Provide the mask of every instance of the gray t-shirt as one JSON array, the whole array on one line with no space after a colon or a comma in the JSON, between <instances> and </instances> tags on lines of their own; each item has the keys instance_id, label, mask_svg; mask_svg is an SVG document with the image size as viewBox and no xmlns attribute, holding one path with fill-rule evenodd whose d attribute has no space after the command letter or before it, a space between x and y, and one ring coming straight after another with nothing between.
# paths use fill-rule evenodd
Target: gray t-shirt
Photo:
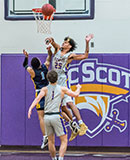
<instances>
[{"instance_id":1,"label":"gray t-shirt","mask_svg":"<svg viewBox=\"0 0 130 160\"><path fill-rule=\"evenodd\" d=\"M47 95L45 96L45 100L44 111L45 113L60 112L61 110L62 97L61 96L61 86L57 85L59 84L53 85L49 84L47 87L48 91L47 90Z\"/></svg>"}]
</instances>

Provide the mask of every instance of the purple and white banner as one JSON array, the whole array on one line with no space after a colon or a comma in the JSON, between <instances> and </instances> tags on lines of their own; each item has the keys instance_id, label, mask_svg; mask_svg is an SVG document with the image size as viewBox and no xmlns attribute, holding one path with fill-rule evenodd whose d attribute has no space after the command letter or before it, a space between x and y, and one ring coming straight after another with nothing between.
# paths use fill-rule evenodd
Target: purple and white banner
<instances>
[{"instance_id":1,"label":"purple and white banner","mask_svg":"<svg viewBox=\"0 0 130 160\"><path fill-rule=\"evenodd\" d=\"M97 57L91 58L81 61L76 61L72 64L70 66L68 74L69 85L72 90L76 90L76 84L79 83L82 87L81 92L79 97L74 99L75 104L81 112L82 117L84 121L88 127L88 132L87 130L86 136L91 139L105 132L109 134L113 134L113 131L116 130L117 134L112 137L117 136L126 133L126 129L128 128L128 112L126 116L126 110L128 110L128 106L130 94L129 92L130 84L130 72L128 64L125 61L125 57L128 62L128 59L123 55L118 56L114 59L113 55L109 56L102 57L101 55L97 55Z\"/></svg>"},{"instance_id":2,"label":"purple and white banner","mask_svg":"<svg viewBox=\"0 0 130 160\"><path fill-rule=\"evenodd\" d=\"M79 97L74 99L74 102L79 109L83 120L87 124L88 128L86 135L82 136L77 136L77 138L71 142L69 142L69 146L130 146L130 111L129 107L130 95L130 54L89 54L89 58L81 61L75 61L70 65L68 73L69 85L73 91L76 89L76 84L80 83L82 87L81 92ZM29 76L22 66L22 64L24 57L23 55L15 55L4 54L1 58L2 69L1 73L2 75L2 79L1 110L1 134L0 139L1 145L40 145L42 137L39 125L39 123L36 111L34 109L32 116L30 120L27 119L27 113L29 106L34 98L34 88ZM44 62L47 55L30 55L30 59L32 57L37 56ZM56 144L59 145L59 140L56 139ZM69 131L69 137L70 135L70 129Z\"/></svg>"}]
</instances>

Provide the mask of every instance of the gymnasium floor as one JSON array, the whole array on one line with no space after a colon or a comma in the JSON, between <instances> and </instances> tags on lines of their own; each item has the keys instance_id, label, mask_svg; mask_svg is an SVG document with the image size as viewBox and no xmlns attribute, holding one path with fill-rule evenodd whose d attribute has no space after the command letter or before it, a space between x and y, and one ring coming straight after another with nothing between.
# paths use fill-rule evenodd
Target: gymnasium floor
<instances>
[{"instance_id":1,"label":"gymnasium floor","mask_svg":"<svg viewBox=\"0 0 130 160\"><path fill-rule=\"evenodd\" d=\"M73 148L73 151L67 151L67 154L66 152L64 160L130 160L130 153L129 148L125 149L125 147L123 150L119 149L117 149L118 151L115 151L117 150L111 148L107 149L108 148L104 149L103 148L95 149L96 148L90 149L92 150L86 148L86 151L81 151L81 149L80 149L77 151L76 152ZM31 149L23 148L18 148L6 147L2 147L0 150L0 160L51 160L49 153L47 149L45 150L41 150L36 148ZM118 150L122 150L120 151Z\"/></svg>"}]
</instances>

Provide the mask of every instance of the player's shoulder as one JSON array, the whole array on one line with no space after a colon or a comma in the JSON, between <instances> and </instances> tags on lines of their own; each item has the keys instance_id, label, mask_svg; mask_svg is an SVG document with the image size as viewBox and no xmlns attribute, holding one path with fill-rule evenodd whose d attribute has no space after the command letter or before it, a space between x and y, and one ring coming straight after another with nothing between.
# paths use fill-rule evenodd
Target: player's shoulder
<instances>
[{"instance_id":1,"label":"player's shoulder","mask_svg":"<svg viewBox=\"0 0 130 160\"><path fill-rule=\"evenodd\" d=\"M27 69L28 73L30 71L34 71L34 69L32 67L28 66Z\"/></svg>"},{"instance_id":2,"label":"player's shoulder","mask_svg":"<svg viewBox=\"0 0 130 160\"><path fill-rule=\"evenodd\" d=\"M45 63L41 65L43 69L44 69L48 70L46 64Z\"/></svg>"},{"instance_id":3,"label":"player's shoulder","mask_svg":"<svg viewBox=\"0 0 130 160\"><path fill-rule=\"evenodd\" d=\"M35 76L35 72L33 68L29 66L27 68L28 73L30 74L31 78L34 78Z\"/></svg>"},{"instance_id":4,"label":"player's shoulder","mask_svg":"<svg viewBox=\"0 0 130 160\"><path fill-rule=\"evenodd\" d=\"M71 53L68 58L68 63L71 63L74 58L76 54L75 53Z\"/></svg>"},{"instance_id":5,"label":"player's shoulder","mask_svg":"<svg viewBox=\"0 0 130 160\"><path fill-rule=\"evenodd\" d=\"M27 69L32 69L32 67L31 66L27 66Z\"/></svg>"},{"instance_id":6,"label":"player's shoulder","mask_svg":"<svg viewBox=\"0 0 130 160\"><path fill-rule=\"evenodd\" d=\"M46 67L45 63L44 63L40 66L45 67Z\"/></svg>"},{"instance_id":7,"label":"player's shoulder","mask_svg":"<svg viewBox=\"0 0 130 160\"><path fill-rule=\"evenodd\" d=\"M60 55L61 49L61 47L60 47L56 49L54 53L54 57L56 55Z\"/></svg>"},{"instance_id":8,"label":"player's shoulder","mask_svg":"<svg viewBox=\"0 0 130 160\"><path fill-rule=\"evenodd\" d=\"M62 91L63 91L63 92L67 90L67 88L63 86L60 86Z\"/></svg>"},{"instance_id":9,"label":"player's shoulder","mask_svg":"<svg viewBox=\"0 0 130 160\"><path fill-rule=\"evenodd\" d=\"M48 89L48 87L46 86L42 88L41 91L42 92L46 92Z\"/></svg>"},{"instance_id":10,"label":"player's shoulder","mask_svg":"<svg viewBox=\"0 0 130 160\"><path fill-rule=\"evenodd\" d=\"M42 95L43 93L45 97L48 91L47 86L45 87L43 87L40 92Z\"/></svg>"},{"instance_id":11,"label":"player's shoulder","mask_svg":"<svg viewBox=\"0 0 130 160\"><path fill-rule=\"evenodd\" d=\"M71 52L69 56L69 58L71 58L75 56L76 54Z\"/></svg>"}]
</instances>

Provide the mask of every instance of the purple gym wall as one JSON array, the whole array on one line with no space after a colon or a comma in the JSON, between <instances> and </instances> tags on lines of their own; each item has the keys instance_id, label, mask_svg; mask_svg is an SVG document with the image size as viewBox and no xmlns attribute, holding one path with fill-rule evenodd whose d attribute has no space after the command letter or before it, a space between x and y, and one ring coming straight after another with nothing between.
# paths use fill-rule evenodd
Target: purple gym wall
<instances>
[{"instance_id":1,"label":"purple gym wall","mask_svg":"<svg viewBox=\"0 0 130 160\"><path fill-rule=\"evenodd\" d=\"M73 90L78 82L82 85L81 93L79 97L73 100L79 109L83 120L88 126L88 130L85 136L79 137L79 136L73 141L69 143L69 145L82 146L130 146L130 138L129 131L130 127L129 122L130 120L129 115L130 111L129 106L129 101L130 69L129 71L130 55L128 54L89 54L89 58L80 62L75 60L71 65L69 70L69 74L70 84ZM1 73L1 93L1 132L0 139L1 145L41 145L42 136L39 125L37 114L35 108L33 111L32 116L30 120L27 119L27 113L29 106L34 98L35 94L33 84L28 73L25 70L22 65L24 58L23 54L2 54L1 59L1 64L2 68ZM30 59L35 56L39 57L43 63L45 61L46 55L36 54L37 55L31 54L29 57ZM59 140L55 143L59 146ZM69 135L70 137L70 130Z\"/></svg>"}]
</instances>

